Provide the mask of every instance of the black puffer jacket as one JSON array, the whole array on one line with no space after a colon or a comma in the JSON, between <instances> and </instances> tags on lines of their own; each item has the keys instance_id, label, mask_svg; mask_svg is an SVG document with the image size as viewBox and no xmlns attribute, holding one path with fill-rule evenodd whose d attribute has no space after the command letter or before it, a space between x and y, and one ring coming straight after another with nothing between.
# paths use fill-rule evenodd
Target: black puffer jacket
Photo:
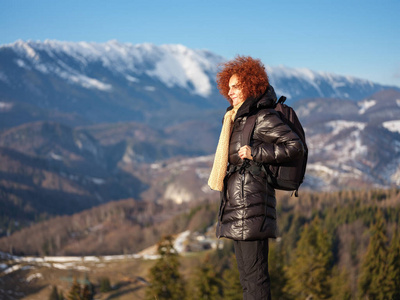
<instances>
[{"instance_id":1,"label":"black puffer jacket","mask_svg":"<svg viewBox=\"0 0 400 300\"><path fill-rule=\"evenodd\" d=\"M275 190L267 184L265 173L258 167L260 163L277 164L302 156L304 150L303 145L297 134L292 131L289 126L282 122L278 114L273 108L276 102L276 95L271 85L259 99L248 98L241 106L236 115L230 140L228 173L224 181L224 190L221 194L221 204L219 214L217 230L217 237L225 237L237 240L254 240L277 237L276 215L276 205ZM253 161L250 161L250 167L246 168L243 174L238 170L243 162L237 153L242 145L241 140L243 128L248 116L258 113L254 130L250 144L252 148Z\"/></svg>"}]
</instances>

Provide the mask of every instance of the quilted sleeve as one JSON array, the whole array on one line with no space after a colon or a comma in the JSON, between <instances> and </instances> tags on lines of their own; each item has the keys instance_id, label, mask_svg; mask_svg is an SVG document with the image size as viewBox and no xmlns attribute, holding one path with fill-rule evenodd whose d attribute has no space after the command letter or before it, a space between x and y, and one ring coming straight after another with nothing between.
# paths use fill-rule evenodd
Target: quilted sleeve
<instances>
[{"instance_id":1,"label":"quilted sleeve","mask_svg":"<svg viewBox=\"0 0 400 300\"><path fill-rule=\"evenodd\" d=\"M302 156L304 152L304 147L302 141L294 131L285 123L281 119L278 112L269 109L261 111L257 118L253 135L253 139L260 141L262 143L256 143L257 146L252 148L253 161L270 164L281 164L298 158Z\"/></svg>"}]
</instances>

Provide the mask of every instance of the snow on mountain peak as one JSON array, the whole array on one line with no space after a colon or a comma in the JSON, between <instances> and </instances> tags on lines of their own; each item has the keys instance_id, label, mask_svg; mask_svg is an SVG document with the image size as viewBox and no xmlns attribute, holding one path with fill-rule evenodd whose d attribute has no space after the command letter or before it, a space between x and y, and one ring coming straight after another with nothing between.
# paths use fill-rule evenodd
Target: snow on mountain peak
<instances>
[{"instance_id":1,"label":"snow on mountain peak","mask_svg":"<svg viewBox=\"0 0 400 300\"><path fill-rule=\"evenodd\" d=\"M274 67L267 66L266 68L272 83L278 82L278 87L282 85L281 80L293 80L298 82L293 86L297 87L288 94L285 90L283 93L289 98L301 95L304 89L313 90L313 97L323 97L350 98L355 97L349 94L345 91L351 86L355 86L359 90L364 90L372 87L375 85L370 81L349 76L343 76L331 73L314 71L306 68L292 68L281 65ZM280 89L286 89L283 85Z\"/></svg>"},{"instance_id":2,"label":"snow on mountain peak","mask_svg":"<svg viewBox=\"0 0 400 300\"><path fill-rule=\"evenodd\" d=\"M212 93L212 77L216 72L217 64L224 59L214 54L214 59L210 59L210 52L203 50L194 50L181 45L164 45L158 46L148 43L135 45L127 43L119 43L116 39L104 43L84 42L64 42L52 40L47 40L43 42L19 40L11 45L22 57L32 61L36 69L44 73L53 72L64 78L69 78L70 81L75 83L79 82L82 86L90 88L98 88L102 90L109 90L112 86L97 79L88 77L79 70L71 70L72 67L60 68L58 57L67 55L77 61L84 67L89 63L100 61L102 65L114 72L121 73L126 78L131 78L135 74L145 74L161 81L169 87L178 86L189 90L194 94L206 97ZM41 63L44 54L56 59L58 66L48 67ZM67 77L66 72L72 75ZM17 64L22 65L20 60Z\"/></svg>"},{"instance_id":3,"label":"snow on mountain peak","mask_svg":"<svg viewBox=\"0 0 400 300\"><path fill-rule=\"evenodd\" d=\"M187 90L191 94L206 97L211 96L215 90L215 76L218 70L218 65L227 60L222 57L206 50L192 49L180 44L168 44L159 46L149 43L137 44L121 43L114 39L104 43L86 42L66 42L53 40L37 41L26 41L18 40L12 44L0 46L0 50L6 47L11 48L18 56L13 60L18 67L55 75L65 79L69 82L87 88L105 91L111 91L113 87L107 76L95 78L92 66L98 67L100 64L106 71L116 76L118 80L124 77L128 83L138 83L142 76L151 78L162 83L170 88L177 87ZM313 71L306 68L290 68L282 65L275 67L265 66L270 78L271 84L275 86L278 95L285 95L291 102L304 98L332 98L360 100L386 87L365 80L352 77ZM5 74L0 80L4 82L9 74Z\"/></svg>"},{"instance_id":4,"label":"snow on mountain peak","mask_svg":"<svg viewBox=\"0 0 400 300\"><path fill-rule=\"evenodd\" d=\"M190 90L190 84L194 88L193 93L206 97L211 94L212 86L208 72L215 73L216 71L216 65L210 63L208 59L202 55L200 51L193 50L181 45L164 45L160 48L165 50L160 58L156 63L154 69L146 72L149 76L158 78L169 87L176 85Z\"/></svg>"}]
</instances>

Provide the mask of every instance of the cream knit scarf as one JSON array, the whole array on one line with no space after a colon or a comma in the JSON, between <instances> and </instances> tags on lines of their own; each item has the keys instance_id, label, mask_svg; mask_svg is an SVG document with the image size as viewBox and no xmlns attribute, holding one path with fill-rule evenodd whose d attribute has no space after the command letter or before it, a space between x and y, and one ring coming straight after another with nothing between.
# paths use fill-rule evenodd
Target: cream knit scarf
<instances>
[{"instance_id":1,"label":"cream knit scarf","mask_svg":"<svg viewBox=\"0 0 400 300\"><path fill-rule=\"evenodd\" d=\"M229 111L225 113L223 124L220 135L218 144L215 155L213 167L209 178L208 183L211 189L221 191L223 190L223 181L226 174L228 161L228 157L230 138L233 123L238 110L244 102L241 102L235 106Z\"/></svg>"}]
</instances>

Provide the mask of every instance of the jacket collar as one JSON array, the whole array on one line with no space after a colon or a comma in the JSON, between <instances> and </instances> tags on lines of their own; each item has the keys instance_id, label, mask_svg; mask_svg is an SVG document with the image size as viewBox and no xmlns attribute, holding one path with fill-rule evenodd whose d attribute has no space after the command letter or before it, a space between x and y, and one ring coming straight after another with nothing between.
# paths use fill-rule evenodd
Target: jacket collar
<instances>
[{"instance_id":1,"label":"jacket collar","mask_svg":"<svg viewBox=\"0 0 400 300\"><path fill-rule=\"evenodd\" d=\"M235 119L246 114L253 113L251 112L257 111L264 108L274 108L276 104L277 98L274 90L272 86L270 85L269 85L264 93L260 96L258 98L252 97L247 98L240 108L239 109L236 115ZM234 106L227 107L227 111L231 110Z\"/></svg>"}]
</instances>

